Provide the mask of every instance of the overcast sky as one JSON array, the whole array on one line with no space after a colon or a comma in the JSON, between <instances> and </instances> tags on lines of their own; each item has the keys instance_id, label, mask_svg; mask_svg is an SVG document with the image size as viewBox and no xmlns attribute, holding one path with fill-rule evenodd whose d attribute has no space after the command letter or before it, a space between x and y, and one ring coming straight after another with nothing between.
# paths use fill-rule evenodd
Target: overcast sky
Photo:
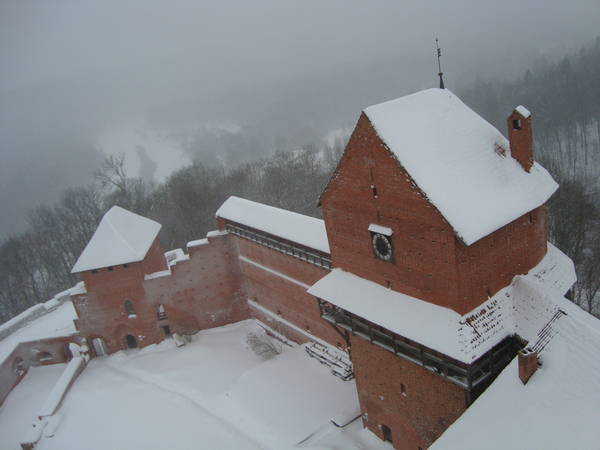
<instances>
[{"instance_id":1,"label":"overcast sky","mask_svg":"<svg viewBox=\"0 0 600 450\"><path fill-rule=\"evenodd\" d=\"M132 176L145 166L158 180L198 155L210 162L212 152L228 152L241 160L251 158L259 148L266 152L316 142L332 130L352 127L362 107L437 84L434 38L439 36L443 50L443 63L448 87L457 90L476 79L499 80L513 78L542 56L554 60L592 41L599 33L600 1L513 0L495 1L352 1L348 0L258 1L47 1L1 0L0 4L0 179L0 236L23 229L25 212L37 204L54 200L65 187L86 184L105 153L126 152ZM214 130L229 136L225 142Z\"/></svg>"}]
</instances>

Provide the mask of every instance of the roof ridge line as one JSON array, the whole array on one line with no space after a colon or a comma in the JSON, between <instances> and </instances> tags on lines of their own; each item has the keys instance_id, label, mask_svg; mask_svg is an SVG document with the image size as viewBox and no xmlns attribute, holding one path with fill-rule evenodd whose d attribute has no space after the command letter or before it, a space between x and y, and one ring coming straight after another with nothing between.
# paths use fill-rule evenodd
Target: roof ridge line
<instances>
[{"instance_id":1,"label":"roof ridge line","mask_svg":"<svg viewBox=\"0 0 600 450\"><path fill-rule=\"evenodd\" d=\"M118 237L133 253L137 258L137 252L117 229L112 223L111 218L106 218L108 219L108 223L111 228Z\"/></svg>"}]
</instances>

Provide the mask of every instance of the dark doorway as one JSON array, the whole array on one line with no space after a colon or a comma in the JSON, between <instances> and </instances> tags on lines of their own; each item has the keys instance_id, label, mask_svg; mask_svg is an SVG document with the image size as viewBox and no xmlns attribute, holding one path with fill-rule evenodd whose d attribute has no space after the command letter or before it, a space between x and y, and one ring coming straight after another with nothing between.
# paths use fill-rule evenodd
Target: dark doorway
<instances>
[{"instance_id":1,"label":"dark doorway","mask_svg":"<svg viewBox=\"0 0 600 450\"><path fill-rule=\"evenodd\" d=\"M137 342L136 338L132 335L128 334L126 337L126 343L128 348L137 348Z\"/></svg>"},{"instance_id":2,"label":"dark doorway","mask_svg":"<svg viewBox=\"0 0 600 450\"><path fill-rule=\"evenodd\" d=\"M167 337L171 335L171 332L169 326L165 325L161 327L164 333Z\"/></svg>"},{"instance_id":3,"label":"dark doorway","mask_svg":"<svg viewBox=\"0 0 600 450\"><path fill-rule=\"evenodd\" d=\"M383 440L387 442L393 443L392 433L390 428L387 425L383 424L382 423L381 428L383 436Z\"/></svg>"}]
</instances>

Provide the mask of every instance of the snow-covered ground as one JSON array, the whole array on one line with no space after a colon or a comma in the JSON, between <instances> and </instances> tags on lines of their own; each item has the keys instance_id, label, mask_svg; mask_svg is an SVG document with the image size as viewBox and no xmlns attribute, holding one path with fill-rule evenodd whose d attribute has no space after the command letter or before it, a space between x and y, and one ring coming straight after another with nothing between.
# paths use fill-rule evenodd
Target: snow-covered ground
<instances>
[{"instance_id":1,"label":"snow-covered ground","mask_svg":"<svg viewBox=\"0 0 600 450\"><path fill-rule=\"evenodd\" d=\"M67 395L59 411L64 416L53 438L43 437L36 449L49 450L126 448L130 450L143 449L283 449L287 448L384 449L392 448L363 429L359 419L345 428L335 428L330 419L342 423L356 416L359 410L354 382L345 382L330 374L329 369L307 356L302 346L290 347L272 340L282 353L270 358L257 354L247 342L249 335L263 336L264 332L254 320L247 321L198 333L188 346L177 348L171 340L139 350L131 350L92 360ZM18 423L31 421L29 409L23 412L19 403L11 401L20 391L15 389L1 412L0 427L7 416L19 415ZM49 391L50 382L47 387L38 389L39 405L43 403L42 391ZM28 386L22 383L17 389Z\"/></svg>"},{"instance_id":2,"label":"snow-covered ground","mask_svg":"<svg viewBox=\"0 0 600 450\"><path fill-rule=\"evenodd\" d=\"M20 383L14 389L0 408L0 450L20 450L19 440L24 435L52 389L65 367L65 363L46 366L32 367Z\"/></svg>"}]
</instances>

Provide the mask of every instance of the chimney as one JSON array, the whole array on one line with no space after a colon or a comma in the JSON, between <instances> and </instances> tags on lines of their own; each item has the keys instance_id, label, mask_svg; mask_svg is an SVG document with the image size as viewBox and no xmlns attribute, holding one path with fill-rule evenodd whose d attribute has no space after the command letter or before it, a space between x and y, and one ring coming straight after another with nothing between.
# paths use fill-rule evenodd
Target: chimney
<instances>
[{"instance_id":1,"label":"chimney","mask_svg":"<svg viewBox=\"0 0 600 450\"><path fill-rule=\"evenodd\" d=\"M531 377L536 371L538 367L538 355L535 351L528 347L527 347L518 352L518 367L519 377L523 384L526 384Z\"/></svg>"},{"instance_id":2,"label":"chimney","mask_svg":"<svg viewBox=\"0 0 600 450\"><path fill-rule=\"evenodd\" d=\"M533 162L531 118L531 114L524 106L517 106L507 120L509 138L511 155L519 162L526 172L530 172Z\"/></svg>"}]
</instances>

